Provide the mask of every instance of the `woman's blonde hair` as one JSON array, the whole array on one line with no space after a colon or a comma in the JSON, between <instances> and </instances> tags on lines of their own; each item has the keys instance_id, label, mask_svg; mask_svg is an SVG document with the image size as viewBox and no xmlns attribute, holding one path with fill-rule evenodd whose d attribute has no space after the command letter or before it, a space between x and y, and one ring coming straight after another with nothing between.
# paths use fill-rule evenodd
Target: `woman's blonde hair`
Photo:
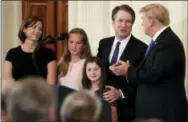
<instances>
[{"instance_id":1,"label":"woman's blonde hair","mask_svg":"<svg viewBox=\"0 0 188 122\"><path fill-rule=\"evenodd\" d=\"M79 28L74 28L69 32L69 36L71 34L79 34L81 37L82 42L83 40L83 50L81 55L80 58L83 59L90 57L91 57L91 51L87 35L85 31L83 29ZM69 65L71 58L71 54L69 50L68 51L68 47L67 50L63 57L63 59L61 63L59 68L59 72L60 76L65 76L67 73Z\"/></svg>"}]
</instances>

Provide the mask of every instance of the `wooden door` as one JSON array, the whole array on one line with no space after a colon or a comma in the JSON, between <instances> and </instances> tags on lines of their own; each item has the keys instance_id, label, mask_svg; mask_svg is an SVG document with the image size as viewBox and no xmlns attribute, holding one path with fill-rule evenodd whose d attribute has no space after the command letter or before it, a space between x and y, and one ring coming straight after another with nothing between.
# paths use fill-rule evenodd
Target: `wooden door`
<instances>
[{"instance_id":1,"label":"wooden door","mask_svg":"<svg viewBox=\"0 0 188 122\"><path fill-rule=\"evenodd\" d=\"M24 0L22 3L22 7L23 19L24 19L29 16L37 16L41 17L44 21L44 37L49 36L47 35L58 36L63 32L67 32L68 30L68 0L57 1L43 0L32 1L28 0ZM59 41L55 44L47 44L46 47L50 48L55 51L57 56L57 61L62 55L64 50L65 44L65 42Z\"/></svg>"}]
</instances>

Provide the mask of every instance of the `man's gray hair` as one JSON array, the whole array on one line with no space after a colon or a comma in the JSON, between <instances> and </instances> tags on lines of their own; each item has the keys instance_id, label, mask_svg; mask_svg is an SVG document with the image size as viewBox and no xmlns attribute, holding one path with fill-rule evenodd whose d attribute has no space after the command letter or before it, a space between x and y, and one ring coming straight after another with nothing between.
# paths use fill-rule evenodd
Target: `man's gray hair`
<instances>
[{"instance_id":1,"label":"man's gray hair","mask_svg":"<svg viewBox=\"0 0 188 122\"><path fill-rule=\"evenodd\" d=\"M37 77L28 77L21 80L14 82L10 88L7 93L7 108L8 116L11 122L12 121L25 121L30 122L43 121L47 121L49 120L48 116L50 107L52 107L54 104L54 109L55 107L54 102L55 104L54 98L55 100L52 88L47 84L45 80Z\"/></svg>"}]
</instances>

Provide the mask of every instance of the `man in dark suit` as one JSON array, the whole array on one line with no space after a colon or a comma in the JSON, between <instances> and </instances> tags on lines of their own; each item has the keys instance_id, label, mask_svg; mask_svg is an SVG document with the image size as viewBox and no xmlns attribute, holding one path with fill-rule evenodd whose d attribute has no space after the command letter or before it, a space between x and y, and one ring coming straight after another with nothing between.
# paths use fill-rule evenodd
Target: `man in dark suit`
<instances>
[{"instance_id":1,"label":"man in dark suit","mask_svg":"<svg viewBox=\"0 0 188 122\"><path fill-rule=\"evenodd\" d=\"M117 6L113 9L112 14L112 21L115 32L115 36L107 38L100 40L97 57L98 56L103 64L106 68L107 72L107 84L106 89L107 87L108 91L104 93L103 98L104 96L104 99L112 103L116 103L117 107L118 119L120 121L129 121L134 119L135 100L136 96L136 86L131 84L128 84L126 77L122 76L117 76L109 70L110 65L114 64L119 59L124 61L129 60L133 64L137 66L138 66L140 62L143 58L147 47L147 45L142 42L134 37L131 33L133 24L135 20L135 13L133 9L129 6L127 5L120 5L122 6Z\"/></svg>"},{"instance_id":2,"label":"man in dark suit","mask_svg":"<svg viewBox=\"0 0 188 122\"><path fill-rule=\"evenodd\" d=\"M119 61L112 67L112 71L117 74L126 76L130 84L131 83L137 83L138 85L137 91L136 106L136 117L141 118L153 118L162 120L167 121L185 121L186 111L186 98L184 85L185 71L185 56L183 46L180 39L178 37L168 26L170 22L169 14L167 9L163 6L159 4L150 4L140 9L140 13L142 14L142 23L146 35L151 36L152 40L146 52L145 57L143 61L139 67L135 66L135 65L128 62Z\"/></svg>"}]
</instances>

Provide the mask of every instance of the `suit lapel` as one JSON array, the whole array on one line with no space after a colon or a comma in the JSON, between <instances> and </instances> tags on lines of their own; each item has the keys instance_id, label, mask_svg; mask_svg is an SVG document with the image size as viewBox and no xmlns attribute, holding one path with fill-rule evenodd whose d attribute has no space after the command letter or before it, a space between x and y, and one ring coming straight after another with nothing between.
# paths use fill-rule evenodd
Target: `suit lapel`
<instances>
[{"instance_id":1,"label":"suit lapel","mask_svg":"<svg viewBox=\"0 0 188 122\"><path fill-rule=\"evenodd\" d=\"M124 60L124 61L128 59L129 59L129 58L131 55L132 50L134 50L134 45L133 44L134 38L131 34L131 37L128 43L127 42L127 46L125 47L123 52L121 56L120 55L120 60Z\"/></svg>"},{"instance_id":2,"label":"suit lapel","mask_svg":"<svg viewBox=\"0 0 188 122\"><path fill-rule=\"evenodd\" d=\"M154 43L154 44L151 48L147 54L148 55L145 55L144 59L145 59L149 56L152 51L156 46L158 42L157 43L157 39Z\"/></svg>"},{"instance_id":3,"label":"suit lapel","mask_svg":"<svg viewBox=\"0 0 188 122\"><path fill-rule=\"evenodd\" d=\"M144 58L143 62L140 64L144 64L147 58L156 47L157 47L158 43L160 43L168 32L171 30L169 26L168 28L167 28L159 35L155 41L154 46L150 49L148 53Z\"/></svg>"},{"instance_id":4,"label":"suit lapel","mask_svg":"<svg viewBox=\"0 0 188 122\"><path fill-rule=\"evenodd\" d=\"M109 64L110 62L109 61L109 57L111 50L115 37L113 37L108 40L109 41L106 46L106 58L105 58Z\"/></svg>"}]
</instances>

